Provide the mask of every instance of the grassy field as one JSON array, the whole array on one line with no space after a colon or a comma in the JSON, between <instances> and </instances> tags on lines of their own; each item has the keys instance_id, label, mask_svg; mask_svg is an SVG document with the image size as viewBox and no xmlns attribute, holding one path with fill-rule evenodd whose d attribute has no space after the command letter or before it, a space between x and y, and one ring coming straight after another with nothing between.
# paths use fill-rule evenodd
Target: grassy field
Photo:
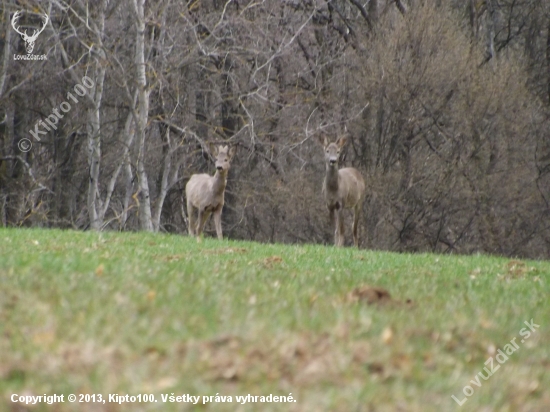
<instances>
[{"instance_id":1,"label":"grassy field","mask_svg":"<svg viewBox=\"0 0 550 412\"><path fill-rule=\"evenodd\" d=\"M312 245L301 246L248 243L207 238L200 244L188 237L145 233L98 233L50 230L0 230L0 410L13 411L193 411L550 411L550 263L481 256L408 255ZM28 405L12 401L12 396L34 396L63 394L65 403ZM109 403L109 394L125 395L154 394L155 403ZM236 396L292 396L293 402L246 402ZM198 403L178 402L162 401L171 394L200 396ZM104 402L77 402L82 394L101 394ZM477 374L490 367L492 357L494 375L485 380ZM367 286L382 288L391 293L391 299L371 289ZM67 401L68 394L78 395L75 404ZM215 394L233 402L215 402ZM508 359L495 357L509 349ZM539 326L525 326L531 320Z\"/></svg>"}]
</instances>

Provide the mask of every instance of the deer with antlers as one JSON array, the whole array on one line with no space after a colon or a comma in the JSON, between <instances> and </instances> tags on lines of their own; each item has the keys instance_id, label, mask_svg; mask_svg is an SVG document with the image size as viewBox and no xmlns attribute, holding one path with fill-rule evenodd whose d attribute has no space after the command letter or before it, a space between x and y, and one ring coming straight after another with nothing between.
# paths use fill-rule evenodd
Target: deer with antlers
<instances>
[{"instance_id":1,"label":"deer with antlers","mask_svg":"<svg viewBox=\"0 0 550 412\"><path fill-rule=\"evenodd\" d=\"M323 186L323 191L327 207L330 214L331 220L335 226L335 246L344 246L344 222L343 209L352 207L354 211L353 230L354 246L359 247L358 226L359 218L365 194L365 182L360 172L353 167L338 169L338 165L341 149L347 141L346 135L338 138L336 142L330 143L325 135L319 138L319 140L325 151L326 173Z\"/></svg>"},{"instance_id":2,"label":"deer with antlers","mask_svg":"<svg viewBox=\"0 0 550 412\"><path fill-rule=\"evenodd\" d=\"M12 26L16 32L22 36L22 38L25 42L25 46L27 54L31 54L34 48L35 42L38 36L45 28L49 20L48 15L44 14L41 17L43 23L42 28L38 29L34 29L32 36L27 35L27 30L25 29L23 33L17 25L19 19L21 15L21 11L17 11L13 16L11 22Z\"/></svg>"},{"instance_id":3,"label":"deer with antlers","mask_svg":"<svg viewBox=\"0 0 550 412\"><path fill-rule=\"evenodd\" d=\"M224 204L224 195L230 163L236 151L236 147L220 146L210 145L210 152L216 160L215 163L216 171L213 177L207 174L193 174L186 185L187 209L189 234L196 237L200 243L202 233L207 220L213 214L217 236L219 240L223 240L221 220L222 211ZM198 219L195 221L195 213L198 213Z\"/></svg>"}]
</instances>

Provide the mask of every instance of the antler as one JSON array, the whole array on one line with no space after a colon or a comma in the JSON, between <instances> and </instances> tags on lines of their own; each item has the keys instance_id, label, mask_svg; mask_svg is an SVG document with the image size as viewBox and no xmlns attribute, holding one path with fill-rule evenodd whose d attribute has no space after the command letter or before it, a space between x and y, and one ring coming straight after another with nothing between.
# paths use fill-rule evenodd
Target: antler
<instances>
[{"instance_id":1,"label":"antler","mask_svg":"<svg viewBox=\"0 0 550 412\"><path fill-rule=\"evenodd\" d=\"M41 29L35 29L32 36L27 36L27 30L21 32L17 26L16 26L21 14L21 10L14 13L11 22L12 26L16 32L22 36L25 41L35 41L38 36L45 28L49 20L49 18L47 14L42 15L41 18L43 22L43 25Z\"/></svg>"},{"instance_id":2,"label":"antler","mask_svg":"<svg viewBox=\"0 0 550 412\"><path fill-rule=\"evenodd\" d=\"M43 25L41 29L35 29L32 36L30 36L30 39L35 40L38 36L45 28L49 20L49 19L48 15L45 14L41 16L42 22L43 20Z\"/></svg>"},{"instance_id":3,"label":"antler","mask_svg":"<svg viewBox=\"0 0 550 412\"><path fill-rule=\"evenodd\" d=\"M26 29L24 33L23 34L20 30L19 32L18 26L17 28L16 25L21 13L21 11L18 11L14 13L14 14L11 21L12 26L17 33L23 36L27 36L26 31Z\"/></svg>"}]
</instances>

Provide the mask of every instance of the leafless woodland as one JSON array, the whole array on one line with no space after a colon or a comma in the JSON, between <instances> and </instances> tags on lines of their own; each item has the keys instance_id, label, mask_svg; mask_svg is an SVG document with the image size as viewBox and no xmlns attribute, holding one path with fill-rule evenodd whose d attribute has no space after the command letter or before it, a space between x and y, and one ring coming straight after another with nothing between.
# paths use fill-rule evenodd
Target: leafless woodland
<instances>
[{"instance_id":1,"label":"leafless woodland","mask_svg":"<svg viewBox=\"0 0 550 412\"><path fill-rule=\"evenodd\" d=\"M347 130L349 137L340 164L357 168L365 178L367 188L360 227L361 247L397 251L433 251L441 253L487 253L537 258L550 258L549 204L550 196L550 2L532 0L104 0L1 1L0 142L0 225L16 227L72 228L82 230L143 230L187 234L184 187L192 173L215 173L207 148L209 143L237 146L227 184L223 220L225 237L270 242L333 244L333 232L321 192L325 164L317 139L320 132L336 138ZM23 9L29 21L46 13L50 19L34 45L34 54L47 54L47 61L16 61L13 54L26 54L25 43L10 23L13 14ZM96 84L39 142L28 132L60 106L85 75ZM17 144L24 138L32 140L32 150L22 153ZM206 235L214 235L214 225L208 225Z\"/></svg>"}]
</instances>

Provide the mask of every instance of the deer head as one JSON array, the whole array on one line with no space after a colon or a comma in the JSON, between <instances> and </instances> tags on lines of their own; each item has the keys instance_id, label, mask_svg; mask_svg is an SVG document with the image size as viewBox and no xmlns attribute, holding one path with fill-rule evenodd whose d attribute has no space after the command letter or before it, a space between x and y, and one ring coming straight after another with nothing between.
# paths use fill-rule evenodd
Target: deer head
<instances>
[{"instance_id":1,"label":"deer head","mask_svg":"<svg viewBox=\"0 0 550 412\"><path fill-rule=\"evenodd\" d=\"M211 153L215 159L215 165L217 170L225 174L229 169L231 161L236 151L236 147L234 146L230 148L227 146L216 146L211 144L209 148Z\"/></svg>"},{"instance_id":2,"label":"deer head","mask_svg":"<svg viewBox=\"0 0 550 412\"><path fill-rule=\"evenodd\" d=\"M43 23L42 28L38 29L34 29L32 36L27 35L27 29L23 33L17 25L18 20L21 14L21 11L17 11L13 16L11 22L12 26L16 32L22 36L22 38L25 42L25 47L28 54L31 54L34 48L35 42L38 36L45 28L49 20L48 14L40 15Z\"/></svg>"},{"instance_id":3,"label":"deer head","mask_svg":"<svg viewBox=\"0 0 550 412\"><path fill-rule=\"evenodd\" d=\"M338 162L340 158L340 153L342 148L347 140L347 136L342 136L338 138L336 142L330 143L326 136L320 136L319 140L325 151L325 159L327 167L331 167L338 168Z\"/></svg>"}]
</instances>

